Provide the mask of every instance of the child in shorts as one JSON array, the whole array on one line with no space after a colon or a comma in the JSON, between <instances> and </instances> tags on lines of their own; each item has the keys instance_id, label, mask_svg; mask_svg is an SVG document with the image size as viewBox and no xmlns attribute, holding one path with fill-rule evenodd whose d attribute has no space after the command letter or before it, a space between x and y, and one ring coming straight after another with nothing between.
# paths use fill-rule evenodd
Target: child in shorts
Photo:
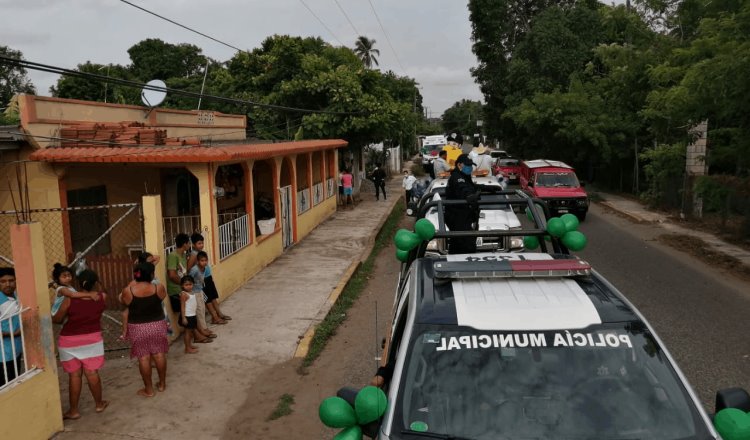
<instances>
[{"instance_id":1,"label":"child in shorts","mask_svg":"<svg viewBox=\"0 0 750 440\"><path fill-rule=\"evenodd\" d=\"M185 353L192 354L197 353L198 349L191 344L195 337L195 332L197 332L197 320L196 313L197 305L196 296L193 291L194 280L190 275L186 275L181 278L181 286L182 290L180 294L181 307L179 321L181 326L184 327L183 337L185 348Z\"/></svg>"},{"instance_id":2,"label":"child in shorts","mask_svg":"<svg viewBox=\"0 0 750 440\"><path fill-rule=\"evenodd\" d=\"M218 299L219 295L213 279L211 267L208 263L208 258L205 252L206 258L206 262L204 271L203 288L203 292L206 298L206 306L212 318L212 324L225 324L233 318L222 313ZM204 250L205 243L204 238L200 233L195 233L190 237L193 244L193 250L188 260L187 266L189 272L198 263L198 253Z\"/></svg>"}]
</instances>

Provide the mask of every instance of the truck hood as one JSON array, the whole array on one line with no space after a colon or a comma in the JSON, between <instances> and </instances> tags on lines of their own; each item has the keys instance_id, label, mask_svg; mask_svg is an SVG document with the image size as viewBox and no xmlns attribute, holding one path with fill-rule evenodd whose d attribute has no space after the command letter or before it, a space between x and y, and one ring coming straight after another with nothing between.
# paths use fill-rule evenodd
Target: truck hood
<instances>
[{"instance_id":1,"label":"truck hood","mask_svg":"<svg viewBox=\"0 0 750 440\"><path fill-rule=\"evenodd\" d=\"M573 187L535 187L534 190L535 195L540 198L564 198L579 197L577 198L587 197L586 191L581 187L571 188Z\"/></svg>"}]
</instances>

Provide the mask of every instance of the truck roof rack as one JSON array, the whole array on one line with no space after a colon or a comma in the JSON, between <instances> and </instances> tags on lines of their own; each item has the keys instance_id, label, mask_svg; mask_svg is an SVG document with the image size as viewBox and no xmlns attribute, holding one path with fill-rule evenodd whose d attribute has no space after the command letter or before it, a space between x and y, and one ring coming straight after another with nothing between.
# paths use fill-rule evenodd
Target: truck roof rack
<instances>
[{"instance_id":1,"label":"truck roof rack","mask_svg":"<svg viewBox=\"0 0 750 440\"><path fill-rule=\"evenodd\" d=\"M424 218L435 207L438 221L434 238L479 237L537 236L539 239L541 249L543 253L568 254L568 251L556 237L551 237L552 251L548 250L548 245L543 238L547 235L546 226L546 220L550 215L546 202L540 199L532 198L521 190L504 190L497 188L485 186L481 188L480 199L475 203L471 203L465 200L446 200L442 199L428 202L423 205L417 214L417 218ZM479 209L483 206L489 206L506 205L511 208L518 207L519 211L524 212L527 207L532 217L533 228L494 230L449 231L446 226L444 212L446 206L458 206L463 206L467 209ZM416 258L423 257L426 249L426 242L417 248ZM492 200L488 198L481 199L486 196L492 196ZM499 201L498 197L505 197Z\"/></svg>"}]
</instances>

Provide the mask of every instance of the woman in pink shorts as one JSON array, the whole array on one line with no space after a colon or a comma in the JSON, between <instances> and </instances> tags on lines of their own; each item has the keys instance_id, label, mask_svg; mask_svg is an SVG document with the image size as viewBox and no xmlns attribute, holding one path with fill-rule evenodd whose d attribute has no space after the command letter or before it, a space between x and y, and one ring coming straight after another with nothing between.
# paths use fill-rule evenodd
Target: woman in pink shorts
<instances>
[{"instance_id":1,"label":"woman in pink shorts","mask_svg":"<svg viewBox=\"0 0 750 440\"><path fill-rule=\"evenodd\" d=\"M98 299L93 299L88 297L80 298L66 297L52 319L56 324L65 321L59 337L58 344L59 354L63 369L69 374L69 410L63 415L65 419L77 419L81 417L78 407L82 386L82 372L86 377L89 389L95 402L97 414L104 411L108 405L108 401L102 400L102 386L98 371L104 365L104 349L101 328L101 317L105 307L105 293L98 292ZM97 293L95 289L98 282L98 275L93 270L85 270L78 276L79 292L90 293Z\"/></svg>"}]
</instances>

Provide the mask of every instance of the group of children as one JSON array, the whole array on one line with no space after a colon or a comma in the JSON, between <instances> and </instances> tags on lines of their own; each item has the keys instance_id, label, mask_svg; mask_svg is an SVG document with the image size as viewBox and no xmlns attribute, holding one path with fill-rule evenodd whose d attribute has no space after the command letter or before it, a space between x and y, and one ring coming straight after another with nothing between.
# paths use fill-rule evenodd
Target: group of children
<instances>
[{"instance_id":1,"label":"group of children","mask_svg":"<svg viewBox=\"0 0 750 440\"><path fill-rule=\"evenodd\" d=\"M214 282L207 254L203 249L205 245L203 235L196 233L189 238L193 245L187 263L186 273L179 279L182 290L179 295L180 303L180 309L172 311L179 314L178 323L184 328L183 337L186 353L197 353L198 349L193 346L193 342L211 342L218 336L205 326L199 326L198 313L205 313L206 308L212 317L212 324L224 325L232 318L221 311L218 299L219 295ZM59 263L55 263L52 273L55 290L55 300L52 307L52 315L58 311L65 297L76 298L89 298L93 300L99 300L100 296L96 293L78 292L73 285L74 274L72 269ZM135 263L145 263L158 264L160 257L144 251ZM128 308L122 310L122 327L121 340L127 340ZM169 325L169 319L166 309L165 303L163 303L165 319ZM157 285L161 282L155 277L152 283ZM172 330L168 325L168 333L171 334Z\"/></svg>"},{"instance_id":2,"label":"group of children","mask_svg":"<svg viewBox=\"0 0 750 440\"><path fill-rule=\"evenodd\" d=\"M211 268L208 262L208 255L203 249L205 244L202 234L195 233L190 237L192 244L192 249L187 262L187 273L180 278L180 285L182 289L180 293L180 325L184 327L183 338L186 353L194 353L198 351L192 342L211 342L217 335L210 331L207 326L201 324L206 319L198 319L204 317L206 309L211 316L213 324L224 325L232 318L221 311L218 299L218 292L214 283Z\"/></svg>"}]
</instances>

